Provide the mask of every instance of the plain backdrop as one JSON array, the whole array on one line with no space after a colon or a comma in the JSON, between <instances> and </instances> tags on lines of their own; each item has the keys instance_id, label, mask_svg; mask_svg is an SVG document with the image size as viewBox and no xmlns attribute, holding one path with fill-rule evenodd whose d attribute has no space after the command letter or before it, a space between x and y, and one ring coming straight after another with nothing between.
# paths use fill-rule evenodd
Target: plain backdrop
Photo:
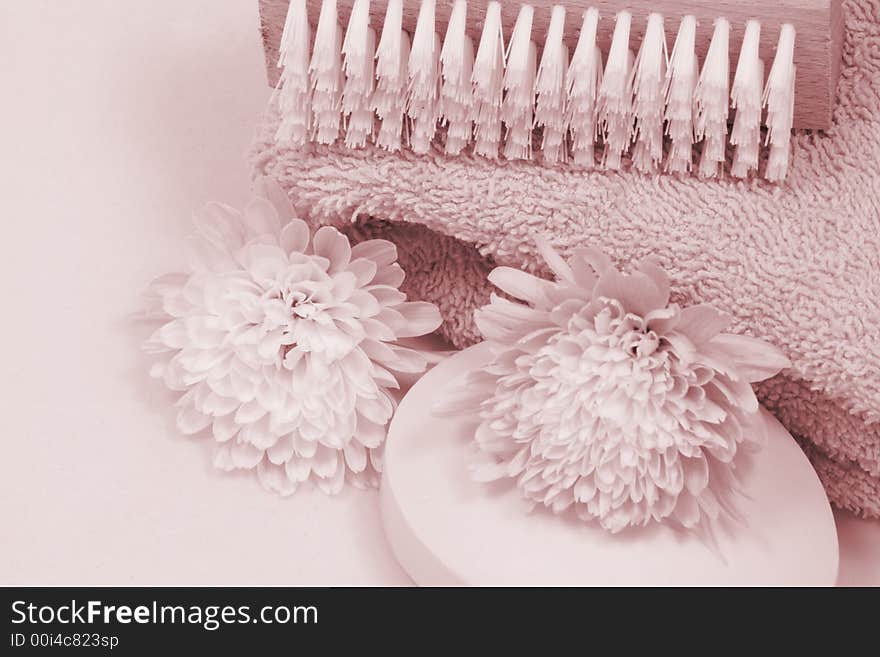
<instances>
[{"instance_id":1,"label":"plain backdrop","mask_svg":"<svg viewBox=\"0 0 880 657\"><path fill-rule=\"evenodd\" d=\"M145 331L131 319L149 279L183 265L191 211L213 199L240 206L247 198L250 181L245 152L268 97L255 0L0 0L0 200L2 212L0 275L0 584L275 584L358 585L410 583L385 546L375 493L349 490L334 499L309 491L284 500L263 491L252 477L224 475L212 469L207 443L177 436L173 426L172 398L146 376L146 362L138 347ZM841 540L841 583L880 583L880 524L837 514Z\"/></svg>"}]
</instances>

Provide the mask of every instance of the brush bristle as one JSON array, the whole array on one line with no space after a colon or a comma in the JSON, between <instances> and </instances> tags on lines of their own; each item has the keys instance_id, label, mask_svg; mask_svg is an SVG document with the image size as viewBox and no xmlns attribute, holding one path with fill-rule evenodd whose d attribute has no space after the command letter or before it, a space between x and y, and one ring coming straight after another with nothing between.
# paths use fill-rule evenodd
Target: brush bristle
<instances>
[{"instance_id":1,"label":"brush bristle","mask_svg":"<svg viewBox=\"0 0 880 657\"><path fill-rule=\"evenodd\" d=\"M504 149L504 155L507 160L530 159L532 150L531 143L533 116L537 50L531 39L531 34L534 9L529 5L523 5L519 13L508 48L503 86L505 94L502 104L501 118L507 128Z\"/></svg>"},{"instance_id":2,"label":"brush bristle","mask_svg":"<svg viewBox=\"0 0 880 657\"><path fill-rule=\"evenodd\" d=\"M474 120L474 153L492 159L497 158L499 145L501 138L501 109L503 94L504 64L504 43L501 20L501 4L493 0L487 7L485 20L472 72L472 95L475 109Z\"/></svg>"},{"instance_id":3,"label":"brush bristle","mask_svg":"<svg viewBox=\"0 0 880 657\"><path fill-rule=\"evenodd\" d=\"M312 89L313 133L313 140L322 144L333 144L338 137L341 119L341 99L344 80L342 65L342 31L339 25L336 0L324 0L316 29L315 42L309 70Z\"/></svg>"},{"instance_id":4,"label":"brush bristle","mask_svg":"<svg viewBox=\"0 0 880 657\"><path fill-rule=\"evenodd\" d=\"M311 45L310 26L308 20L306 0L292 0L282 35L278 65L282 70L276 95L276 102L282 119L275 136L276 141L294 146L304 146L308 141L312 122L311 103L311 90L309 72L309 50Z\"/></svg>"},{"instance_id":5,"label":"brush bristle","mask_svg":"<svg viewBox=\"0 0 880 657\"><path fill-rule=\"evenodd\" d=\"M352 148L362 148L373 135L374 115L370 107L370 103L374 89L374 69L375 35L369 24L369 10L370 0L355 0L342 48L344 59L343 68L346 78L342 96L342 109L346 122L346 130L345 145Z\"/></svg>"},{"instance_id":6,"label":"brush bristle","mask_svg":"<svg viewBox=\"0 0 880 657\"><path fill-rule=\"evenodd\" d=\"M597 94L601 85L603 68L601 51L596 44L599 15L598 10L591 8L585 12L578 42L566 75L567 101L568 101L567 122L571 136L572 159L575 165L586 168L595 167L595 146L598 135L597 116Z\"/></svg>"},{"instance_id":7,"label":"brush bristle","mask_svg":"<svg viewBox=\"0 0 880 657\"><path fill-rule=\"evenodd\" d=\"M790 136L794 110L794 93L796 70L793 59L795 36L795 30L792 25L786 24L782 26L773 64L769 73L762 101L767 110L767 140L770 150L765 177L772 182L784 181L788 170L791 146Z\"/></svg>"},{"instance_id":8,"label":"brush bristle","mask_svg":"<svg viewBox=\"0 0 880 657\"><path fill-rule=\"evenodd\" d=\"M380 122L380 126L376 140L376 145L390 152L400 151L404 137L404 117L406 109L406 101L407 69L410 51L410 42L408 34L402 30L402 0L388 0L381 38L376 50L375 60L376 84L372 99L371 106Z\"/></svg>"},{"instance_id":9,"label":"brush bristle","mask_svg":"<svg viewBox=\"0 0 880 657\"><path fill-rule=\"evenodd\" d=\"M633 123L632 114L632 79L631 72L634 58L629 46L631 23L631 13L624 11L617 15L609 53L597 101L599 129L605 143L605 149L603 155L603 165L608 169L615 170L621 167L622 159L630 144Z\"/></svg>"},{"instance_id":10,"label":"brush bristle","mask_svg":"<svg viewBox=\"0 0 880 657\"><path fill-rule=\"evenodd\" d=\"M437 125L440 72L440 42L435 27L436 0L422 0L416 27L413 37L408 66L409 80L407 111L411 124L411 149L419 154L428 152L435 135Z\"/></svg>"},{"instance_id":11,"label":"brush bristle","mask_svg":"<svg viewBox=\"0 0 880 657\"><path fill-rule=\"evenodd\" d=\"M723 16L716 19L702 67L696 52L698 24L693 15L680 16L675 44L668 54L663 15L650 13L640 43L631 43L631 36L643 33L628 10L617 13L606 57L599 48L599 10L587 8L572 52L565 38L566 8L554 5L543 18L547 33L535 35L536 9L530 4L521 5L506 48L500 2L488 2L478 35L470 32L467 0L454 0L450 9L434 0L421 0L412 34L405 31L403 0L387 0L380 34L370 26L371 0L351 0L348 24L343 32L336 0L322 0L313 39L307 0L291 0L280 44L278 65L282 70L272 101L281 117L274 137L279 146L301 147L311 142L330 145L343 137L346 147L363 148L372 144L393 153L405 148L422 155L439 146L449 157L467 153L491 159L537 160L549 166L565 163L588 169L595 167L597 149L606 170L633 169L651 175L660 172L746 179L759 175L772 182L785 181L790 164L796 70L794 26L783 24L769 74L759 56L761 25L756 19L747 22L731 85L731 24ZM766 128L766 142L761 143L762 127Z\"/></svg>"},{"instance_id":12,"label":"brush bristle","mask_svg":"<svg viewBox=\"0 0 880 657\"><path fill-rule=\"evenodd\" d=\"M736 112L729 143L736 148L730 174L738 178L745 178L758 169L760 150L760 128L762 112L762 96L764 84L764 65L759 55L761 24L757 21L751 19L747 24L731 91L731 106Z\"/></svg>"},{"instance_id":13,"label":"brush bristle","mask_svg":"<svg viewBox=\"0 0 880 657\"><path fill-rule=\"evenodd\" d=\"M702 153L698 170L700 177L707 178L717 177L726 158L726 139L728 127L729 101L729 44L730 24L725 18L719 18L716 22L712 38L694 94L696 107L695 132L697 141L702 141Z\"/></svg>"},{"instance_id":14,"label":"brush bristle","mask_svg":"<svg viewBox=\"0 0 880 657\"><path fill-rule=\"evenodd\" d=\"M535 126L542 130L541 148L543 161L549 164L567 161L566 81L565 77L568 66L568 50L563 41L566 12L565 8L557 5L553 7L535 84L536 105L535 114Z\"/></svg>"},{"instance_id":15,"label":"brush bristle","mask_svg":"<svg viewBox=\"0 0 880 657\"><path fill-rule=\"evenodd\" d=\"M440 122L447 128L445 151L448 155L457 155L471 142L473 131L473 93L471 79L474 61L474 48L472 39L466 35L467 5L466 0L455 0L440 56L442 84L440 98Z\"/></svg>"},{"instance_id":16,"label":"brush bristle","mask_svg":"<svg viewBox=\"0 0 880 657\"><path fill-rule=\"evenodd\" d=\"M663 19L660 14L653 13L649 16L646 32L634 64L633 79L630 85L633 91L634 101L633 109L635 123L634 136L633 165L640 171L647 173L655 172L663 156L663 144L665 99L663 89L666 72L667 52Z\"/></svg>"},{"instance_id":17,"label":"brush bristle","mask_svg":"<svg viewBox=\"0 0 880 657\"><path fill-rule=\"evenodd\" d=\"M670 146L665 168L669 173L686 173L691 171L693 159L694 127L694 102L693 97L697 82L699 67L695 48L696 18L689 14L681 22L671 56L664 87L666 131L670 141Z\"/></svg>"}]
</instances>

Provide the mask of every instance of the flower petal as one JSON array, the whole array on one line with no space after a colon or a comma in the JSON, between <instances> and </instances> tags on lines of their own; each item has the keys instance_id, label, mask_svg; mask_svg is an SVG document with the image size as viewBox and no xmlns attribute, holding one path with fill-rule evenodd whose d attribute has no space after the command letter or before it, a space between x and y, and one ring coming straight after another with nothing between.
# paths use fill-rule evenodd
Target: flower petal
<instances>
[{"instance_id":1,"label":"flower petal","mask_svg":"<svg viewBox=\"0 0 880 657\"><path fill-rule=\"evenodd\" d=\"M382 472L384 464L384 442L378 446L370 449L369 455L371 464L377 472Z\"/></svg>"},{"instance_id":2,"label":"flower petal","mask_svg":"<svg viewBox=\"0 0 880 657\"><path fill-rule=\"evenodd\" d=\"M352 256L352 248L347 237L331 226L322 226L315 234L313 240L313 250L315 255L327 258L330 263L328 273L332 274L342 271L348 266Z\"/></svg>"},{"instance_id":3,"label":"flower petal","mask_svg":"<svg viewBox=\"0 0 880 657\"><path fill-rule=\"evenodd\" d=\"M354 440L347 443L343 449L345 460L349 468L356 473L363 471L366 467L367 463L367 454L366 450L362 444Z\"/></svg>"},{"instance_id":4,"label":"flower petal","mask_svg":"<svg viewBox=\"0 0 880 657\"><path fill-rule=\"evenodd\" d=\"M406 338L426 335L438 329L442 323L442 318L438 309L433 303L423 302L406 302L393 306L395 310L403 316L405 323L395 329L398 338Z\"/></svg>"},{"instance_id":5,"label":"flower petal","mask_svg":"<svg viewBox=\"0 0 880 657\"><path fill-rule=\"evenodd\" d=\"M353 273L356 277L358 287L363 287L373 282L379 268L374 261L363 258L358 259L353 260L349 263L348 270ZM399 287L399 284L392 286Z\"/></svg>"},{"instance_id":6,"label":"flower petal","mask_svg":"<svg viewBox=\"0 0 880 657\"><path fill-rule=\"evenodd\" d=\"M310 230L307 224L303 221L298 219L294 219L284 226L280 233L279 243L281 247L288 255L294 253L304 253L308 246L310 238Z\"/></svg>"},{"instance_id":7,"label":"flower petal","mask_svg":"<svg viewBox=\"0 0 880 657\"><path fill-rule=\"evenodd\" d=\"M279 219L284 222L294 217L294 211L289 197L280 186L276 180L265 176L259 176L254 183L253 191L256 196L263 198L269 201L273 206Z\"/></svg>"},{"instance_id":8,"label":"flower petal","mask_svg":"<svg viewBox=\"0 0 880 657\"><path fill-rule=\"evenodd\" d=\"M697 498L709 484L709 471L706 459L702 458L683 458L681 461L684 472L684 478L685 488Z\"/></svg>"},{"instance_id":9,"label":"flower petal","mask_svg":"<svg viewBox=\"0 0 880 657\"><path fill-rule=\"evenodd\" d=\"M622 274L616 270L612 269L602 274L593 291L593 298L601 297L618 300L627 312L633 313L643 317L652 311L665 306L667 301L663 290L659 289L652 279L646 274L638 272L628 275Z\"/></svg>"},{"instance_id":10,"label":"flower petal","mask_svg":"<svg viewBox=\"0 0 880 657\"><path fill-rule=\"evenodd\" d=\"M281 223L276 209L268 200L261 198L253 198L246 206L243 213L243 218L247 233L248 238L269 235L278 236L281 227Z\"/></svg>"},{"instance_id":11,"label":"flower petal","mask_svg":"<svg viewBox=\"0 0 880 657\"><path fill-rule=\"evenodd\" d=\"M380 239L371 239L354 245L351 250L351 259L364 258L374 261L380 268L393 264L397 259L397 247L391 241Z\"/></svg>"},{"instance_id":12,"label":"flower petal","mask_svg":"<svg viewBox=\"0 0 880 657\"><path fill-rule=\"evenodd\" d=\"M472 384L469 377L464 377L455 381L444 389L441 395L432 403L431 413L438 417L471 416L476 417L484 401L491 398L495 391L494 385L475 388ZM496 382L493 377L492 383Z\"/></svg>"},{"instance_id":13,"label":"flower petal","mask_svg":"<svg viewBox=\"0 0 880 657\"><path fill-rule=\"evenodd\" d=\"M396 345L390 345L391 349L394 354L394 360L382 362L384 366L393 371L404 373L420 374L426 370L428 362L424 355L420 352L416 350Z\"/></svg>"},{"instance_id":14,"label":"flower petal","mask_svg":"<svg viewBox=\"0 0 880 657\"><path fill-rule=\"evenodd\" d=\"M489 281L501 290L518 299L528 302L537 307L543 307L547 305L547 290L554 285L550 282L523 271L509 267L495 267L488 275Z\"/></svg>"},{"instance_id":15,"label":"flower petal","mask_svg":"<svg viewBox=\"0 0 880 657\"><path fill-rule=\"evenodd\" d=\"M399 288L405 279L405 272L396 262L388 265L383 266L378 269L371 282L374 284L388 285Z\"/></svg>"},{"instance_id":16,"label":"flower petal","mask_svg":"<svg viewBox=\"0 0 880 657\"><path fill-rule=\"evenodd\" d=\"M658 289L663 300L658 304L658 308L666 306L669 301L671 284L667 273L659 264L658 259L654 256L649 256L641 261L637 266L637 270L647 275Z\"/></svg>"},{"instance_id":17,"label":"flower petal","mask_svg":"<svg viewBox=\"0 0 880 657\"><path fill-rule=\"evenodd\" d=\"M237 257L242 267L259 283L267 285L278 279L280 275L288 267L289 261L286 253L278 246L267 244L253 243L246 246L238 252Z\"/></svg>"},{"instance_id":18,"label":"flower petal","mask_svg":"<svg viewBox=\"0 0 880 657\"><path fill-rule=\"evenodd\" d=\"M228 415L216 417L213 421L212 428L212 432L214 439L218 442L225 442L229 440L237 434L240 427L235 421L233 412Z\"/></svg>"},{"instance_id":19,"label":"flower petal","mask_svg":"<svg viewBox=\"0 0 880 657\"><path fill-rule=\"evenodd\" d=\"M406 295L395 287L379 285L371 285L367 289L376 299L378 303L384 306L391 306L396 308L406 300Z\"/></svg>"},{"instance_id":20,"label":"flower petal","mask_svg":"<svg viewBox=\"0 0 880 657\"><path fill-rule=\"evenodd\" d=\"M170 349L182 349L189 345L188 334L184 320L180 319L168 323L159 328L150 339L161 344Z\"/></svg>"},{"instance_id":21,"label":"flower petal","mask_svg":"<svg viewBox=\"0 0 880 657\"><path fill-rule=\"evenodd\" d=\"M719 311L707 303L682 308L679 315L679 320L675 326L675 330L687 336L697 347L717 336L729 327L732 321L732 316Z\"/></svg>"},{"instance_id":22,"label":"flower petal","mask_svg":"<svg viewBox=\"0 0 880 657\"><path fill-rule=\"evenodd\" d=\"M385 439L387 431L385 424L375 423L367 419L360 412L357 417L357 428L354 436L356 440L368 448L375 448L382 444Z\"/></svg>"},{"instance_id":23,"label":"flower petal","mask_svg":"<svg viewBox=\"0 0 880 657\"><path fill-rule=\"evenodd\" d=\"M299 483L307 481L311 474L311 458L292 458L284 463L285 475L291 480Z\"/></svg>"},{"instance_id":24,"label":"flower petal","mask_svg":"<svg viewBox=\"0 0 880 657\"><path fill-rule=\"evenodd\" d=\"M257 467L257 473L259 481L266 489L284 496L292 495L297 489L298 483L289 479L283 466L278 465L262 460Z\"/></svg>"},{"instance_id":25,"label":"flower petal","mask_svg":"<svg viewBox=\"0 0 880 657\"><path fill-rule=\"evenodd\" d=\"M593 247L582 247L575 250L572 260L577 259L588 265L599 277L607 271L615 269L611 258L601 251Z\"/></svg>"},{"instance_id":26,"label":"flower petal","mask_svg":"<svg viewBox=\"0 0 880 657\"><path fill-rule=\"evenodd\" d=\"M247 443L236 442L231 444L230 451L231 461L234 467L240 469L250 469L255 467L259 463L263 456L263 450Z\"/></svg>"},{"instance_id":27,"label":"flower petal","mask_svg":"<svg viewBox=\"0 0 880 657\"><path fill-rule=\"evenodd\" d=\"M291 436L288 434L277 440L272 446L267 449L267 455L270 461L274 464L281 465L294 456L294 445Z\"/></svg>"},{"instance_id":28,"label":"flower petal","mask_svg":"<svg viewBox=\"0 0 880 657\"><path fill-rule=\"evenodd\" d=\"M474 311L474 321L483 338L488 341L493 341L505 344L513 344L536 331L544 329L547 325L546 320L542 321L546 313L542 311L535 311L535 316L528 320L518 320L503 312L498 312L497 306L486 306Z\"/></svg>"},{"instance_id":29,"label":"flower petal","mask_svg":"<svg viewBox=\"0 0 880 657\"><path fill-rule=\"evenodd\" d=\"M213 460L213 466L222 471L230 471L236 469L232 459L231 451L232 445L228 443L224 443L214 447Z\"/></svg>"},{"instance_id":30,"label":"flower petal","mask_svg":"<svg viewBox=\"0 0 880 657\"><path fill-rule=\"evenodd\" d=\"M700 516L700 510L696 498L689 494L681 494L677 499L674 511L674 517L686 528L692 528L699 522Z\"/></svg>"},{"instance_id":31,"label":"flower petal","mask_svg":"<svg viewBox=\"0 0 880 657\"><path fill-rule=\"evenodd\" d=\"M188 405L180 410L177 416L177 427L184 435L191 435L199 432L206 428L212 423L213 419L211 416L201 413Z\"/></svg>"},{"instance_id":32,"label":"flower petal","mask_svg":"<svg viewBox=\"0 0 880 657\"><path fill-rule=\"evenodd\" d=\"M710 344L728 356L735 365L738 372L747 380L751 382L762 381L776 375L782 370L791 367L791 362L779 348L765 341L748 336L729 334L722 334L714 337Z\"/></svg>"},{"instance_id":33,"label":"flower petal","mask_svg":"<svg viewBox=\"0 0 880 657\"><path fill-rule=\"evenodd\" d=\"M240 248L244 240L244 228L241 215L237 210L227 205L219 203L210 203L193 214L193 223L200 236L222 251L229 252Z\"/></svg>"},{"instance_id":34,"label":"flower petal","mask_svg":"<svg viewBox=\"0 0 880 657\"><path fill-rule=\"evenodd\" d=\"M574 274L570 265L554 250L549 241L541 237L536 237L535 241L538 251L558 280L563 280L571 283L575 282Z\"/></svg>"},{"instance_id":35,"label":"flower petal","mask_svg":"<svg viewBox=\"0 0 880 657\"><path fill-rule=\"evenodd\" d=\"M320 444L312 460L312 470L318 477L325 478L332 477L336 471L338 466L338 454L337 450L321 445Z\"/></svg>"}]
</instances>

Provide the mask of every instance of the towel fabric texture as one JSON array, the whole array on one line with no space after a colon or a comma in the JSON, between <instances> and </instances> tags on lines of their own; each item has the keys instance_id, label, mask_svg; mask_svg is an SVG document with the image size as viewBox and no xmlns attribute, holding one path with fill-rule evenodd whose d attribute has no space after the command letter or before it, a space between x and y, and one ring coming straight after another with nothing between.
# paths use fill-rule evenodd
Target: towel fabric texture
<instances>
[{"instance_id":1,"label":"towel fabric texture","mask_svg":"<svg viewBox=\"0 0 880 657\"><path fill-rule=\"evenodd\" d=\"M652 253L658 257L670 275L677 302L709 302L736 318L732 330L769 340L784 350L794 366L757 388L762 401L803 444L835 505L880 518L880 149L880 0L845 0L846 35L843 69L833 127L826 133L799 134L794 140L790 175L785 185L620 172L583 172L566 165L553 167L527 162L490 161L477 156L445 157L439 150L428 155L392 154L370 147L353 151L341 145L288 149L273 143L279 116L269 109L252 151L255 175L274 176L288 191L300 216L314 223L337 225L355 238L382 236L397 242L410 296L438 303L445 320L443 333L460 348L479 340L472 319L473 309L487 301L491 288L485 275L496 264L543 272L532 238L542 234L563 254L585 244L598 247L624 266Z\"/></svg>"}]
</instances>

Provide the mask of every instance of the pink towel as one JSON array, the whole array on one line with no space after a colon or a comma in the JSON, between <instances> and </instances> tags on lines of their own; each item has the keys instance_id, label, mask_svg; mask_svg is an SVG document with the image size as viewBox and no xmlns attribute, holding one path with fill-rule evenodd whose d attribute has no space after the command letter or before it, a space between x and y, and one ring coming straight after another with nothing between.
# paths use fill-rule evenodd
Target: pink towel
<instances>
[{"instance_id":1,"label":"pink towel","mask_svg":"<svg viewBox=\"0 0 880 657\"><path fill-rule=\"evenodd\" d=\"M786 186L608 172L587 173L523 162L493 162L477 157L390 155L372 148L355 151L339 146L293 150L277 148L272 141L278 119L270 111L255 144L254 173L273 176L286 186L300 214L312 222L345 226L354 235L384 235L398 243L411 295L438 303L445 318L444 333L459 347L477 340L471 311L487 299L490 288L484 276L494 263L534 269L539 265L532 237L541 233L562 253L589 243L612 255L623 265L655 253L671 276L680 301L711 303L735 316L735 330L773 341L787 353L794 367L760 386L760 399L805 446L836 505L880 517L880 174L880 0L846 0L844 5L847 33L835 125L827 134L800 134L793 146L793 166Z\"/></svg>"}]
</instances>

